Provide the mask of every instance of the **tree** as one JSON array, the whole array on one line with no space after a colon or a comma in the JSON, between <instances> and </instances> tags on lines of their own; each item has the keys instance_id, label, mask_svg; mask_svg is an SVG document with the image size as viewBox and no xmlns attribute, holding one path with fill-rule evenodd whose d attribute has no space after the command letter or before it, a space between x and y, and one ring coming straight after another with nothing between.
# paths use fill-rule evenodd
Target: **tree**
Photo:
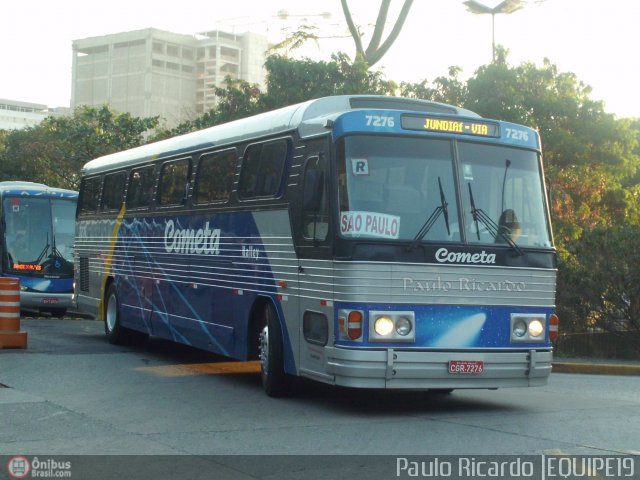
<instances>
[{"instance_id":1,"label":"tree","mask_svg":"<svg viewBox=\"0 0 640 480\"><path fill-rule=\"evenodd\" d=\"M385 80L382 72L371 72L365 63L357 61L353 62L345 53L333 54L330 62L316 62L309 59L296 60L274 55L270 56L265 64L267 71L267 92L263 98L263 104L266 109L271 109L302 102L314 98L331 95L350 94L394 94L397 84Z\"/></svg>"},{"instance_id":2,"label":"tree","mask_svg":"<svg viewBox=\"0 0 640 480\"><path fill-rule=\"evenodd\" d=\"M2 179L7 180L26 180L46 183L52 186L74 189L79 189L80 171L84 163L97 157L140 145L145 142L144 134L158 125L158 118L136 118L127 113L116 113L105 105L99 108L80 106L69 116L47 118L37 125L23 130L15 130L8 134L4 153Z\"/></svg>"},{"instance_id":3,"label":"tree","mask_svg":"<svg viewBox=\"0 0 640 480\"><path fill-rule=\"evenodd\" d=\"M444 76L438 77L432 82L432 87L426 79L418 83L401 82L400 86L400 95L405 97L423 99L460 106L466 103L468 95L468 89L466 83L460 80L459 76L462 72L462 68L455 66L449 67L448 77Z\"/></svg>"},{"instance_id":4,"label":"tree","mask_svg":"<svg viewBox=\"0 0 640 480\"><path fill-rule=\"evenodd\" d=\"M364 47L362 41L362 35L353 20L351 12L349 8L347 0L341 0L342 9L351 35L354 41L356 48L356 54L355 59L356 63L361 62L370 67L376 64L387 52L398 37L406 20L414 0L405 0L401 10L387 38L383 41L383 37L391 0L382 0L380 6L373 33L366 49Z\"/></svg>"},{"instance_id":5,"label":"tree","mask_svg":"<svg viewBox=\"0 0 640 480\"><path fill-rule=\"evenodd\" d=\"M640 225L623 225L616 228L601 228L591 230L572 246L577 257L584 260L572 270L573 291L581 292L579 300L570 304L569 315L586 319L582 327L597 328L608 331L618 332L622 331L633 332L640 338L640 250L637 243L640 236Z\"/></svg>"}]
</instances>

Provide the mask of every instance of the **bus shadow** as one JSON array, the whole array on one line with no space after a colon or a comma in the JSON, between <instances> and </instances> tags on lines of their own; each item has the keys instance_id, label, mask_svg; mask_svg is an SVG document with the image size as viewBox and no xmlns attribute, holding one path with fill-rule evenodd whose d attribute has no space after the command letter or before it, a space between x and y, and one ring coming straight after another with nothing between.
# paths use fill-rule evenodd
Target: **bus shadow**
<instances>
[{"instance_id":1,"label":"bus shadow","mask_svg":"<svg viewBox=\"0 0 640 480\"><path fill-rule=\"evenodd\" d=\"M488 399L486 390L461 390L445 393L439 391L358 389L328 385L301 378L295 378L291 395L280 398L268 399L274 402L314 406L338 412L373 415L443 413L484 413L512 411L518 411L522 409L504 400L497 392L490 392L496 396ZM181 370L186 374L206 376L215 375L217 381L245 390L252 395L262 391L258 362L243 362L231 360L227 357L157 338L129 342L127 348L140 354L145 358L153 358L154 363L160 362Z\"/></svg>"},{"instance_id":2,"label":"bus shadow","mask_svg":"<svg viewBox=\"0 0 640 480\"><path fill-rule=\"evenodd\" d=\"M518 406L505 402L495 391L495 398L487 398L486 390L459 390L448 393L431 390L395 390L361 389L339 387L317 383L301 379L297 384L297 388L290 400L312 403L325 408L348 413L372 415L398 415L434 413L474 413L485 414L521 410Z\"/></svg>"}]
</instances>

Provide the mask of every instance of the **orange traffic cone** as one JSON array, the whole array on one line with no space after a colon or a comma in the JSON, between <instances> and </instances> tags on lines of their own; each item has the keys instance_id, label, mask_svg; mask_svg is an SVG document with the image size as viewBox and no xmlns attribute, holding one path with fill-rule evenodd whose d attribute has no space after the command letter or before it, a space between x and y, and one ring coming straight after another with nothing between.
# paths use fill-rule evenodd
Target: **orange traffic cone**
<instances>
[{"instance_id":1,"label":"orange traffic cone","mask_svg":"<svg viewBox=\"0 0 640 480\"><path fill-rule=\"evenodd\" d=\"M0 348L27 348L27 332L20 331L20 283L18 278L0 277Z\"/></svg>"}]
</instances>

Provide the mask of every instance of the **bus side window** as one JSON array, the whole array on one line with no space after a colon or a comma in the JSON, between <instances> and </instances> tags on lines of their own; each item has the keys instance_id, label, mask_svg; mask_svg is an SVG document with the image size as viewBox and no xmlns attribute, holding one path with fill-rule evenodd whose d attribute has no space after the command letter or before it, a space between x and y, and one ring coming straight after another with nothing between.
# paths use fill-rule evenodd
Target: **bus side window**
<instances>
[{"instance_id":1,"label":"bus side window","mask_svg":"<svg viewBox=\"0 0 640 480\"><path fill-rule=\"evenodd\" d=\"M159 204L162 206L177 205L183 205L187 197L187 190L189 178L190 162L190 158L185 158L179 160L171 161L164 164L160 173L159 194L158 192Z\"/></svg>"},{"instance_id":2,"label":"bus side window","mask_svg":"<svg viewBox=\"0 0 640 480\"><path fill-rule=\"evenodd\" d=\"M232 189L237 161L237 154L235 149L222 152L218 152L202 156L199 161L194 190L194 204L206 204L216 202L224 202L228 200Z\"/></svg>"},{"instance_id":3,"label":"bus side window","mask_svg":"<svg viewBox=\"0 0 640 480\"><path fill-rule=\"evenodd\" d=\"M153 165L132 170L130 177L126 200L127 208L139 208L148 207L151 203L153 192L155 176L155 168Z\"/></svg>"},{"instance_id":4,"label":"bus side window","mask_svg":"<svg viewBox=\"0 0 640 480\"><path fill-rule=\"evenodd\" d=\"M266 197L273 197L278 195L282 182L284 167L287 156L288 145L285 140L279 140L274 142L250 146L246 151L242 165L239 186L239 194L241 198Z\"/></svg>"},{"instance_id":5,"label":"bus side window","mask_svg":"<svg viewBox=\"0 0 640 480\"><path fill-rule=\"evenodd\" d=\"M105 175L103 189L101 211L109 211L120 210L123 202L124 190L126 178L126 172L123 171Z\"/></svg>"},{"instance_id":6,"label":"bus side window","mask_svg":"<svg viewBox=\"0 0 640 480\"><path fill-rule=\"evenodd\" d=\"M302 218L303 234L306 239L310 239L318 241L323 241L327 238L328 230L328 205L326 191L326 167L324 159L321 155L320 157L311 157L306 163L304 175L303 198Z\"/></svg>"},{"instance_id":7,"label":"bus side window","mask_svg":"<svg viewBox=\"0 0 640 480\"><path fill-rule=\"evenodd\" d=\"M81 186L80 195L80 200L78 209L80 214L93 213L97 210L99 204L101 181L101 177L93 177L84 179Z\"/></svg>"}]
</instances>

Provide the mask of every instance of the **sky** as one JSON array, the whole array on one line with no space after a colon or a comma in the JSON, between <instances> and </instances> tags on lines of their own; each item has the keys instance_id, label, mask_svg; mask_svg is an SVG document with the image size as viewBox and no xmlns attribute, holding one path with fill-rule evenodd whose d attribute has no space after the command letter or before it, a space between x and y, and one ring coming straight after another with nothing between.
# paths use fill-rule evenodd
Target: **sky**
<instances>
[{"instance_id":1,"label":"sky","mask_svg":"<svg viewBox=\"0 0 640 480\"><path fill-rule=\"evenodd\" d=\"M72 40L152 27L177 33L192 34L217 28L240 33L250 30L265 34L275 43L302 24L316 23L319 33L340 37L309 44L299 53L317 60L327 60L334 51L342 51L354 57L353 41L348 35L339 0L327 0L323 3L300 0L179 0L110 0L106 2L91 0L3 0L0 4L0 61L3 67L0 77L0 98L45 104L50 107L69 106L71 86ZM574 72L580 81L592 87L591 99L605 101L605 110L620 117L640 117L640 95L637 88L640 71L640 56L635 50L639 44L640 1L635 0L612 0L598 2L591 0L528 0L524 8L509 15L504 14L495 16L495 42L510 50L508 60L512 66L529 61L541 66L546 57L562 72ZM470 14L460 0L415 0L400 37L375 69L381 69L389 80L415 82L447 74L449 65L462 67L462 79L470 77L478 67L491 62L491 16ZM375 0L348 0L355 22L363 28L366 43L380 3ZM393 0L391 20L403 1ZM493 0L479 0L491 8L500 2ZM286 20L277 14L282 11L289 13Z\"/></svg>"}]
</instances>

